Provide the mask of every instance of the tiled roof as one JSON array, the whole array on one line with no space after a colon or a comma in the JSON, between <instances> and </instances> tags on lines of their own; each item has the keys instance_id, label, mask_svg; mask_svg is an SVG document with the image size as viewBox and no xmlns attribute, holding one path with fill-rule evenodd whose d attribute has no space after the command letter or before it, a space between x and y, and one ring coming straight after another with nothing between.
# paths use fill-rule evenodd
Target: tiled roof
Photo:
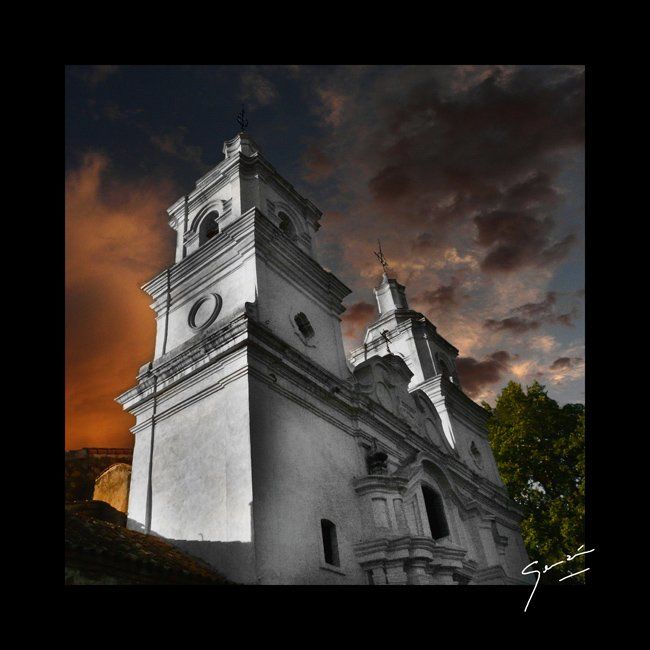
<instances>
[{"instance_id":1,"label":"tiled roof","mask_svg":"<svg viewBox=\"0 0 650 650\"><path fill-rule=\"evenodd\" d=\"M185 554L164 539L151 535L146 535L109 522L98 519L80 509L68 508L66 509L65 526L66 565L101 566L103 571L110 573L115 568L121 577L127 576L126 583L130 583L128 575L133 575L133 582L145 581L158 583L227 584L229 583L205 563Z\"/></svg>"}]
</instances>

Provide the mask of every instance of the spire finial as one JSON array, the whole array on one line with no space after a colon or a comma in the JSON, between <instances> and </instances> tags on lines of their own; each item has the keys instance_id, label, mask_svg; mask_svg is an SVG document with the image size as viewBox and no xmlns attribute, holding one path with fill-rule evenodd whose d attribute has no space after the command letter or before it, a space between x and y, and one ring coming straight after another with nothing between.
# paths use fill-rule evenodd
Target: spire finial
<instances>
[{"instance_id":1,"label":"spire finial","mask_svg":"<svg viewBox=\"0 0 650 650\"><path fill-rule=\"evenodd\" d=\"M387 274L387 270L389 267L388 263L382 251L381 244L380 240L378 240L379 250L379 252L373 251L383 268L384 274Z\"/></svg>"},{"instance_id":2,"label":"spire finial","mask_svg":"<svg viewBox=\"0 0 650 650\"><path fill-rule=\"evenodd\" d=\"M239 123L241 129L241 133L245 131L249 123L247 117L246 119L244 103L243 105L242 103L242 108L240 112L237 116L236 118L238 123Z\"/></svg>"}]
</instances>

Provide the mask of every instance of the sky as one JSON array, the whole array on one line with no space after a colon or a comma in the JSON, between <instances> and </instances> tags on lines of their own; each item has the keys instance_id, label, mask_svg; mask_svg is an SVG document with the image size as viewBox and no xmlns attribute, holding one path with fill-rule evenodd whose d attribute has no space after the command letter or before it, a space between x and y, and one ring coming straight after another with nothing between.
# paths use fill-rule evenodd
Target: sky
<instances>
[{"instance_id":1,"label":"sky","mask_svg":"<svg viewBox=\"0 0 650 650\"><path fill-rule=\"evenodd\" d=\"M352 289L343 318L344 343L348 351L362 343L366 325L377 316L373 288L379 284L382 270L373 254L379 238L393 273L406 288L410 307L425 314L443 336L460 350L457 366L463 390L475 400L492 403L509 380L528 385L537 379L559 403L584 402L584 68L580 66L67 66L65 83L66 319L66 448L133 445L132 418L113 399L134 384L138 368L153 357L155 326L151 300L139 287L174 262L175 233L168 225L167 208L194 187L194 182L221 161L223 142L238 133L237 114L245 103L251 135L274 168L324 212L315 245L320 263Z\"/></svg>"}]
</instances>

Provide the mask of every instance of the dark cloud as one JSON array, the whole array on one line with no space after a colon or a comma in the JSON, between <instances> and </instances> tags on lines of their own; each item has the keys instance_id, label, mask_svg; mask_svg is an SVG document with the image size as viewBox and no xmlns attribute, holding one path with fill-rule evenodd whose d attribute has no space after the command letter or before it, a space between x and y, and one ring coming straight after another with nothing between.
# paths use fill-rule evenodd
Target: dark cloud
<instances>
[{"instance_id":1,"label":"dark cloud","mask_svg":"<svg viewBox=\"0 0 650 650\"><path fill-rule=\"evenodd\" d=\"M279 97L279 93L276 86L271 79L266 70L263 71L266 67L251 66L243 71L240 78L240 97L250 108L263 107L274 103Z\"/></svg>"},{"instance_id":2,"label":"dark cloud","mask_svg":"<svg viewBox=\"0 0 650 650\"><path fill-rule=\"evenodd\" d=\"M532 321L516 317L509 317L501 320L491 319L484 320L484 326L489 329L495 331L508 331L519 334L539 328L541 323L537 321Z\"/></svg>"},{"instance_id":3,"label":"dark cloud","mask_svg":"<svg viewBox=\"0 0 650 650\"><path fill-rule=\"evenodd\" d=\"M569 311L564 313L557 313L556 306L558 293L554 292L547 292L545 299L537 303L527 303L516 308L511 311L511 316L501 319L488 319L484 321L484 327L493 331L507 331L518 334L537 329L542 325L553 324L558 324L570 327L574 326L574 320L577 315L577 310L575 306Z\"/></svg>"},{"instance_id":4,"label":"dark cloud","mask_svg":"<svg viewBox=\"0 0 650 650\"><path fill-rule=\"evenodd\" d=\"M82 76L88 84L89 86L94 87L103 82L110 76L114 74L118 71L120 66L116 65L95 65L93 66L83 67Z\"/></svg>"},{"instance_id":5,"label":"dark cloud","mask_svg":"<svg viewBox=\"0 0 650 650\"><path fill-rule=\"evenodd\" d=\"M517 212L496 210L475 217L474 222L477 228L477 242L488 249L481 263L482 269L486 271L509 272L528 266L546 266L562 260L567 254L575 239L575 234L570 234L558 240L552 239L553 219L537 217L532 211L523 211Z\"/></svg>"},{"instance_id":6,"label":"dark cloud","mask_svg":"<svg viewBox=\"0 0 650 650\"><path fill-rule=\"evenodd\" d=\"M413 242L412 247L413 252L421 254L429 252L435 247L436 240L433 234L428 232L418 234Z\"/></svg>"},{"instance_id":7,"label":"dark cloud","mask_svg":"<svg viewBox=\"0 0 650 650\"><path fill-rule=\"evenodd\" d=\"M528 209L544 205L548 207L552 206L558 203L560 199L558 192L552 185L552 179L550 174L546 172L536 171L523 181L512 186L503 198L503 202L508 209Z\"/></svg>"},{"instance_id":8,"label":"dark cloud","mask_svg":"<svg viewBox=\"0 0 650 650\"><path fill-rule=\"evenodd\" d=\"M582 363L583 359L578 357L571 358L569 357L561 357L557 359L549 366L550 370L559 370L572 368Z\"/></svg>"},{"instance_id":9,"label":"dark cloud","mask_svg":"<svg viewBox=\"0 0 650 650\"><path fill-rule=\"evenodd\" d=\"M127 122L131 120L135 117L144 113L144 110L140 108L123 108L114 102L110 102L103 106L102 113L109 120L115 122Z\"/></svg>"},{"instance_id":10,"label":"dark cloud","mask_svg":"<svg viewBox=\"0 0 650 650\"><path fill-rule=\"evenodd\" d=\"M562 203L556 183L565 155L583 144L584 136L584 74L580 68L482 67L468 75L464 68L425 68L404 70L399 85L400 99L395 98L396 79L374 82L378 85L370 99L363 96L364 86L345 89L355 99L347 104L357 107L340 126L359 142L356 157L344 132L340 141L348 148L345 155L361 169L367 169L373 220L399 221L402 230L429 222L435 234L416 234L414 250L421 253L442 245L462 224L475 226L478 244L486 249L481 267L488 272L513 272L525 266L550 266L565 258L576 238L572 233L555 234L555 220L548 214ZM368 115L374 116L370 125L359 122Z\"/></svg>"},{"instance_id":11,"label":"dark cloud","mask_svg":"<svg viewBox=\"0 0 650 650\"><path fill-rule=\"evenodd\" d=\"M479 214L473 219L477 230L477 242L488 250L481 264L484 271L511 271L527 266L546 266L564 258L575 239L575 235L570 234L558 240L553 237L555 221L549 217L541 215L540 210L553 208L560 201L557 191L551 184L551 175L547 172L536 171L526 179L510 187L501 197L501 208Z\"/></svg>"},{"instance_id":12,"label":"dark cloud","mask_svg":"<svg viewBox=\"0 0 650 650\"><path fill-rule=\"evenodd\" d=\"M424 292L418 295L414 299L414 303L423 303L430 308L447 308L458 305L462 297L458 292L460 282L458 278L454 277L449 284L441 285L434 290Z\"/></svg>"},{"instance_id":13,"label":"dark cloud","mask_svg":"<svg viewBox=\"0 0 650 650\"><path fill-rule=\"evenodd\" d=\"M326 154L322 148L312 143L306 150L303 156L303 163L306 169L302 176L309 182L312 183L320 182L328 178L333 172L335 168L334 163Z\"/></svg>"},{"instance_id":14,"label":"dark cloud","mask_svg":"<svg viewBox=\"0 0 650 650\"><path fill-rule=\"evenodd\" d=\"M480 361L472 357L461 357L456 360L456 367L464 392L473 397L479 394L485 387L498 382L507 371L510 364L515 357L506 351L501 350L493 353L485 357Z\"/></svg>"},{"instance_id":15,"label":"dark cloud","mask_svg":"<svg viewBox=\"0 0 650 650\"><path fill-rule=\"evenodd\" d=\"M374 177L369 181L369 186L376 199L392 203L400 199L404 196L411 186L412 182L408 174L404 169L397 165L393 165L382 170Z\"/></svg>"},{"instance_id":16,"label":"dark cloud","mask_svg":"<svg viewBox=\"0 0 650 650\"><path fill-rule=\"evenodd\" d=\"M158 134L151 134L150 139L152 144L165 153L177 157L182 160L192 163L199 168L203 168L205 165L202 159L202 148L198 146L187 143L187 127L181 126L173 130L166 133Z\"/></svg>"}]
</instances>

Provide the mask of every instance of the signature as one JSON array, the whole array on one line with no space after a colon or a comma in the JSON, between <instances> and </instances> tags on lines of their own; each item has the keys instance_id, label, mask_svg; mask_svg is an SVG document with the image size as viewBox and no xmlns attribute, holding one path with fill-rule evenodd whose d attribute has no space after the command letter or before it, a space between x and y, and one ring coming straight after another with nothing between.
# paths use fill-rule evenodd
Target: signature
<instances>
[{"instance_id":1,"label":"signature","mask_svg":"<svg viewBox=\"0 0 650 650\"><path fill-rule=\"evenodd\" d=\"M559 565L570 561L579 556L585 555L594 551L595 549L591 549L583 552L584 544L579 547L577 552L573 555L567 555L566 560L562 560L551 565L544 565L544 570L542 571L535 569L528 571L527 570L534 565L538 564L537 560L532 562L521 570L522 575L526 575L537 574L537 578L534 586L524 610L526 612L539 583L541 575L542 574ZM584 569L567 575L561 578L558 582L561 582L590 570L588 567Z\"/></svg>"}]
</instances>

